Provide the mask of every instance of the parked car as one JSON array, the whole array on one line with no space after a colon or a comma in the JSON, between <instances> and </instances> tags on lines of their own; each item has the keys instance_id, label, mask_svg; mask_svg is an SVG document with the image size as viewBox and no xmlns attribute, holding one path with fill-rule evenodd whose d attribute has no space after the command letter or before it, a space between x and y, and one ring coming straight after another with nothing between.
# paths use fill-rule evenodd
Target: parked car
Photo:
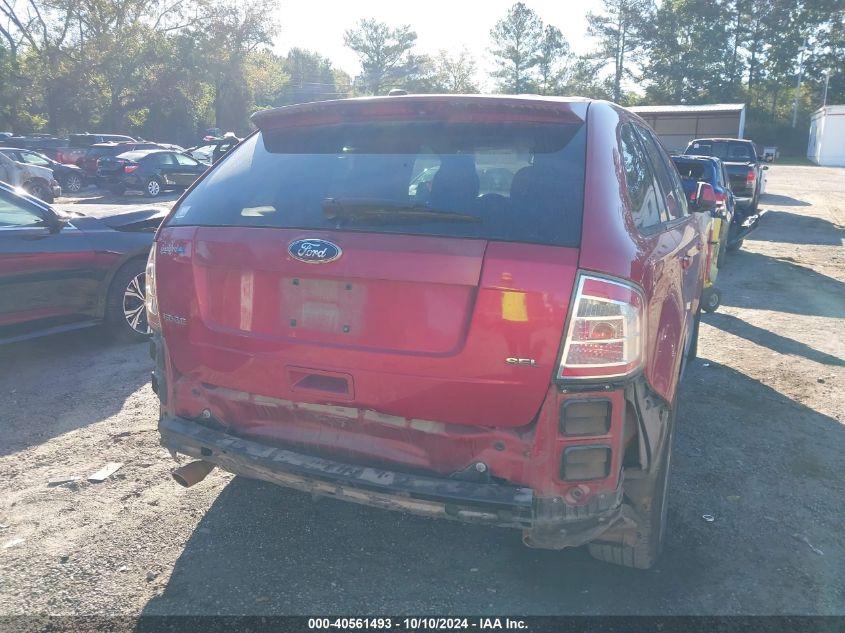
<instances>
[{"instance_id":1,"label":"parked car","mask_svg":"<svg viewBox=\"0 0 845 633\"><path fill-rule=\"evenodd\" d=\"M145 310L145 263L156 229L166 212L162 208L127 212L116 211L114 215L96 218L77 213L65 214L35 198L20 194L9 186L0 184L0 343L8 343L47 334L105 324L111 334L120 340L137 341L148 340L148 331Z\"/></svg>"},{"instance_id":2,"label":"parked car","mask_svg":"<svg viewBox=\"0 0 845 633\"><path fill-rule=\"evenodd\" d=\"M720 138L710 138L708 139L696 139L689 143L683 154L715 156L724 162L728 173L730 186L736 198L736 205L744 219L757 213L760 195L765 192L765 171L769 167L762 164L758 156L755 144L751 140Z\"/></svg>"},{"instance_id":3,"label":"parked car","mask_svg":"<svg viewBox=\"0 0 845 633\"><path fill-rule=\"evenodd\" d=\"M0 147L0 152L17 162L44 167L51 170L55 179L60 185L63 191L71 193L78 193L86 185L86 179L81 169L74 165L65 165L57 162L39 153L25 149Z\"/></svg>"},{"instance_id":4,"label":"parked car","mask_svg":"<svg viewBox=\"0 0 845 633\"><path fill-rule=\"evenodd\" d=\"M99 160L97 177L102 186L116 193L122 193L128 190L141 191L149 197L155 197L166 190L185 188L189 186L206 170L208 166L182 153L163 150L140 150L121 154L115 157L104 157Z\"/></svg>"},{"instance_id":5,"label":"parked car","mask_svg":"<svg viewBox=\"0 0 845 633\"><path fill-rule=\"evenodd\" d=\"M18 161L0 151L0 183L5 183L12 187L18 188L35 197L50 203L57 197L61 195L61 187L54 177L51 169L41 166Z\"/></svg>"},{"instance_id":6,"label":"parked car","mask_svg":"<svg viewBox=\"0 0 845 633\"><path fill-rule=\"evenodd\" d=\"M0 132L0 141L5 140L14 136L15 135L11 132Z\"/></svg>"},{"instance_id":7,"label":"parked car","mask_svg":"<svg viewBox=\"0 0 845 633\"><path fill-rule=\"evenodd\" d=\"M735 215L735 198L728 184L729 178L723 162L718 158L707 156L696 156L680 155L672 158L681 176L682 182L688 201L693 202L697 197L699 183L704 182L710 184L714 191L716 203L712 215L722 220L718 240L720 244L717 257L717 264L720 269L725 263L727 249L732 235L736 238L741 232L741 228L738 223L732 230L732 225Z\"/></svg>"},{"instance_id":8,"label":"parked car","mask_svg":"<svg viewBox=\"0 0 845 633\"><path fill-rule=\"evenodd\" d=\"M192 486L214 467L294 488L394 510L521 529L526 545L553 549L584 545L600 560L646 569L655 563L665 536L667 483L677 407L677 387L686 362L695 356L700 296L703 282L702 237L698 214L690 213L678 172L652 131L634 114L608 102L527 97L407 96L302 104L254 114L255 132L206 173L176 205L159 231L147 265L148 309L155 353L153 385L161 400L160 435L166 449L202 460L175 470L176 481ZM482 190L477 167L495 158L519 166L505 195ZM424 204L410 192L412 180L433 158L440 164Z\"/></svg>"},{"instance_id":9,"label":"parked car","mask_svg":"<svg viewBox=\"0 0 845 633\"><path fill-rule=\"evenodd\" d=\"M68 146L58 151L55 159L64 164L75 164L82 167L82 162L86 155L87 151L92 145L104 143L137 142L137 140L130 136L113 134L95 134L85 133L83 134L73 134L69 136Z\"/></svg>"},{"instance_id":10,"label":"parked car","mask_svg":"<svg viewBox=\"0 0 845 633\"><path fill-rule=\"evenodd\" d=\"M98 163L100 159L108 157L115 157L125 153L136 151L162 149L158 144L150 142L123 142L117 143L109 142L96 144L89 147L81 161L80 166L83 170L86 176L91 179L100 186L103 186L98 177Z\"/></svg>"},{"instance_id":11,"label":"parked car","mask_svg":"<svg viewBox=\"0 0 845 633\"><path fill-rule=\"evenodd\" d=\"M777 146L765 146L763 150L763 160L770 163L779 157L779 151Z\"/></svg>"},{"instance_id":12,"label":"parked car","mask_svg":"<svg viewBox=\"0 0 845 633\"><path fill-rule=\"evenodd\" d=\"M36 152L44 155L54 161L57 154L68 146L68 140L47 135L30 135L28 136L15 136L0 140L0 146L13 147Z\"/></svg>"},{"instance_id":13,"label":"parked car","mask_svg":"<svg viewBox=\"0 0 845 633\"><path fill-rule=\"evenodd\" d=\"M210 164L215 163L239 143L241 139L234 136L226 136L221 138L211 139L207 138L202 145L191 148L183 152L197 160Z\"/></svg>"}]
</instances>

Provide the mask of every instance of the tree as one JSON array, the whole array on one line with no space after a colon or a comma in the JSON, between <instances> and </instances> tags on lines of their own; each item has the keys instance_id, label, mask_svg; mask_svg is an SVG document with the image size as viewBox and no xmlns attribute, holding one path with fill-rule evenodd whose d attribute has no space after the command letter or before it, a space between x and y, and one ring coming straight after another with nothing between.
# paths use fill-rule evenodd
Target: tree
<instances>
[{"instance_id":1,"label":"tree","mask_svg":"<svg viewBox=\"0 0 845 633\"><path fill-rule=\"evenodd\" d=\"M344 44L357 54L362 67L360 79L370 94L380 94L386 85L400 83L415 71L416 64L411 52L418 36L408 25L392 28L386 24L373 19L362 19L355 27L344 32Z\"/></svg>"},{"instance_id":2,"label":"tree","mask_svg":"<svg viewBox=\"0 0 845 633\"><path fill-rule=\"evenodd\" d=\"M708 0L664 0L656 12L655 19L643 27L640 34L643 51L643 78L647 83L646 93L654 102L677 103L698 103L723 97L726 82L723 71L731 54L729 24L722 18L720 6ZM708 24L708 29L701 28L702 23Z\"/></svg>"},{"instance_id":3,"label":"tree","mask_svg":"<svg viewBox=\"0 0 845 633\"><path fill-rule=\"evenodd\" d=\"M339 91L336 83L335 72L330 61L318 54L304 49L292 48L282 62L288 78L283 84L276 100L277 105L306 102L330 99L346 96L346 92Z\"/></svg>"},{"instance_id":4,"label":"tree","mask_svg":"<svg viewBox=\"0 0 845 633\"><path fill-rule=\"evenodd\" d=\"M477 93L478 89L474 79L476 71L476 63L465 46L457 55L451 56L446 50L440 50L435 60L435 71L437 80L436 91L445 93L458 94Z\"/></svg>"},{"instance_id":5,"label":"tree","mask_svg":"<svg viewBox=\"0 0 845 633\"><path fill-rule=\"evenodd\" d=\"M541 48L543 41L543 25L536 13L520 1L510 8L506 17L496 23L491 32L494 45L491 51L495 59L497 68L492 75L499 80L498 89L504 93L518 93L528 92L534 83L534 70L540 62Z\"/></svg>"},{"instance_id":6,"label":"tree","mask_svg":"<svg viewBox=\"0 0 845 633\"><path fill-rule=\"evenodd\" d=\"M612 67L612 97L615 102L622 102L622 83L625 78L633 76L629 65L637 61L641 46L640 36L653 17L653 0L603 0L603 13L595 14L591 12L587 13L588 33L598 39L598 49L595 54L595 58Z\"/></svg>"},{"instance_id":7,"label":"tree","mask_svg":"<svg viewBox=\"0 0 845 633\"><path fill-rule=\"evenodd\" d=\"M546 25L540 47L538 59L538 69L539 77L538 86L540 94L546 95L553 94L559 94L566 79L566 73L569 68L572 57L568 43L559 29L551 25Z\"/></svg>"}]
</instances>

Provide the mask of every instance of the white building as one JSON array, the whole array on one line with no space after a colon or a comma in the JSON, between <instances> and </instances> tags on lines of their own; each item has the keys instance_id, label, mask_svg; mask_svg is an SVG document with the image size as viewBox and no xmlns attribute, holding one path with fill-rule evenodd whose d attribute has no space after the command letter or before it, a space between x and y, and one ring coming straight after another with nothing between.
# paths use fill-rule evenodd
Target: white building
<instances>
[{"instance_id":1,"label":"white building","mask_svg":"<svg viewBox=\"0 0 845 633\"><path fill-rule=\"evenodd\" d=\"M702 105L637 106L629 108L645 120L657 134L669 151L682 152L690 141L697 138L743 138L746 112L744 104L706 104Z\"/></svg>"},{"instance_id":2,"label":"white building","mask_svg":"<svg viewBox=\"0 0 845 633\"><path fill-rule=\"evenodd\" d=\"M811 122L807 153L808 159L819 165L830 166L845 166L845 105L824 106L811 115Z\"/></svg>"}]
</instances>

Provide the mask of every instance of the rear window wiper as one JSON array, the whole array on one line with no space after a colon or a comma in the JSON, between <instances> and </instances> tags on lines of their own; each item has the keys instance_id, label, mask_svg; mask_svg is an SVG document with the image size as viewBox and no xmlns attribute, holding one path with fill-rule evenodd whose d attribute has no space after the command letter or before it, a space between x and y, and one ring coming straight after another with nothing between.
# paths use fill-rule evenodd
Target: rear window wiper
<instances>
[{"instance_id":1,"label":"rear window wiper","mask_svg":"<svg viewBox=\"0 0 845 633\"><path fill-rule=\"evenodd\" d=\"M352 199L326 198L322 204L324 215L327 219L343 223L382 224L396 224L440 222L480 223L482 218L472 215L446 210L436 209L425 205L401 203L389 200L352 198Z\"/></svg>"}]
</instances>

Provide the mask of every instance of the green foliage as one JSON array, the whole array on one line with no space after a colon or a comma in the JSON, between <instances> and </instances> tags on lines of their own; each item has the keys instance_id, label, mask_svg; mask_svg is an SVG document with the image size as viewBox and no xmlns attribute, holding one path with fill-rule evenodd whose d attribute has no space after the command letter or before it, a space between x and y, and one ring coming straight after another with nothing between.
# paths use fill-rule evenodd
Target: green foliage
<instances>
[{"instance_id":1,"label":"green foliage","mask_svg":"<svg viewBox=\"0 0 845 633\"><path fill-rule=\"evenodd\" d=\"M598 14L590 12L587 15L588 33L597 40L598 48L592 56L604 66L609 65L612 72L612 100L618 103L623 103L623 91L622 84L625 79L634 77L632 69L634 63L638 62L642 56L644 35L654 19L654 0L602 0L604 10Z\"/></svg>"},{"instance_id":2,"label":"green foliage","mask_svg":"<svg viewBox=\"0 0 845 633\"><path fill-rule=\"evenodd\" d=\"M364 91L370 94L381 94L386 86L400 84L417 71L418 63L411 52L417 38L416 34L409 25L393 28L374 19L363 19L353 28L346 31L344 35L344 44L358 55L362 68L362 72L358 79Z\"/></svg>"},{"instance_id":3,"label":"green foliage","mask_svg":"<svg viewBox=\"0 0 845 633\"><path fill-rule=\"evenodd\" d=\"M543 23L536 13L520 1L510 8L506 17L496 23L491 32L493 46L490 51L494 57L497 68L492 74L498 81L498 90L503 93L512 93L516 94L528 92L535 86L535 70L541 60L541 47L543 43Z\"/></svg>"}]
</instances>

